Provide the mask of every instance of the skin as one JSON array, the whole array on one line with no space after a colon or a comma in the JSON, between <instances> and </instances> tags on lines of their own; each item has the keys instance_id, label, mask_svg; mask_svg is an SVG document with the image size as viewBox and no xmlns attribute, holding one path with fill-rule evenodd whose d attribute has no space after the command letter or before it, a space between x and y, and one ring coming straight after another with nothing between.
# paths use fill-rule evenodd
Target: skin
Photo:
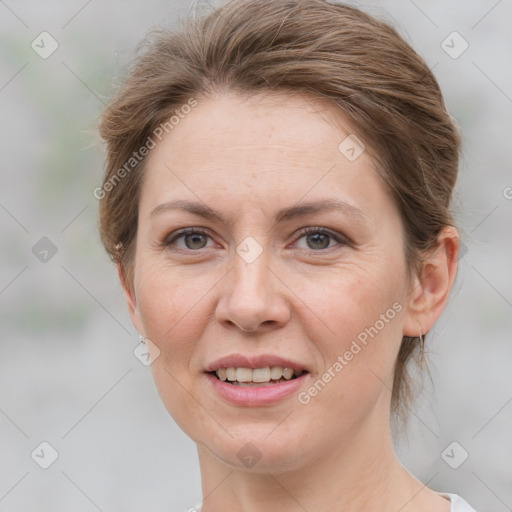
<instances>
[{"instance_id":1,"label":"skin","mask_svg":"<svg viewBox=\"0 0 512 512\"><path fill-rule=\"evenodd\" d=\"M122 268L118 268L134 326L147 337L155 360L151 366L158 391L171 416L197 444L201 470L205 512L281 510L448 512L451 504L414 478L399 462L393 450L389 414L394 364L403 335L415 336L429 331L445 307L456 274L459 239L456 229L447 226L440 234L437 247L427 255L422 276L408 281L401 219L382 178L377 174L367 150L351 162L337 148L351 131L348 123L327 104L307 96L275 93L242 97L229 91L214 97L198 99L198 104L152 151L148 158L141 192L133 284L127 282ZM310 370L301 392L322 376L365 328L372 325L397 301L403 308L306 406L295 395L265 407L241 407L228 404L213 391L203 373L204 365L230 353L258 354L269 353L299 361ZM341 211L328 211L275 223L273 217L282 208L329 198L342 200L364 212L360 217ZM185 199L207 205L225 215L226 223L178 210L165 210L151 216L154 207L175 199ZM236 253L236 247L249 235L259 243L263 253L249 264ZM257 447L262 459L247 469L236 454L249 441ZM203 227L209 236L171 238L180 228ZM301 235L300 230L307 226L327 229L341 237L341 242L330 236Z\"/></svg>"}]
</instances>

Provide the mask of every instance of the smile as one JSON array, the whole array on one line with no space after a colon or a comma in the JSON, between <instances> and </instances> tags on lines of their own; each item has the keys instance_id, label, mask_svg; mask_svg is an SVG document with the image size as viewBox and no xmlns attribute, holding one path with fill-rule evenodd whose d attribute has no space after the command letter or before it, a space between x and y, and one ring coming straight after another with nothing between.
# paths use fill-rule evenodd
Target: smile
<instances>
[{"instance_id":1,"label":"smile","mask_svg":"<svg viewBox=\"0 0 512 512\"><path fill-rule=\"evenodd\" d=\"M279 366L265 366L267 367L255 368L236 367L220 368L212 373L220 380L233 385L246 386L271 385L287 381L292 380L302 375L303 370L293 370L295 369Z\"/></svg>"}]
</instances>

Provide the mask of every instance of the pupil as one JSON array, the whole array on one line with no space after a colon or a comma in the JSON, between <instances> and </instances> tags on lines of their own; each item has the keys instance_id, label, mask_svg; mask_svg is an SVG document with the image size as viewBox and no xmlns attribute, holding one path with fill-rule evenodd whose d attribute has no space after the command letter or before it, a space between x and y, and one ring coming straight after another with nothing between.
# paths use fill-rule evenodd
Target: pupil
<instances>
[{"instance_id":1,"label":"pupil","mask_svg":"<svg viewBox=\"0 0 512 512\"><path fill-rule=\"evenodd\" d=\"M329 235L318 233L317 234L309 235L308 239L309 241L313 240L313 244L318 243L320 243L320 247L316 246L311 248L322 249L328 247L329 243ZM323 237L323 244L319 239L319 237Z\"/></svg>"},{"instance_id":2,"label":"pupil","mask_svg":"<svg viewBox=\"0 0 512 512\"><path fill-rule=\"evenodd\" d=\"M185 240L186 240L186 244L189 249L198 249L204 247L204 245L201 246L201 238L204 243L204 235L200 234L189 234L191 235L186 235ZM188 243L191 239L193 240L192 245ZM194 244L198 243L200 245L199 246ZM199 238L199 243L198 241Z\"/></svg>"}]
</instances>

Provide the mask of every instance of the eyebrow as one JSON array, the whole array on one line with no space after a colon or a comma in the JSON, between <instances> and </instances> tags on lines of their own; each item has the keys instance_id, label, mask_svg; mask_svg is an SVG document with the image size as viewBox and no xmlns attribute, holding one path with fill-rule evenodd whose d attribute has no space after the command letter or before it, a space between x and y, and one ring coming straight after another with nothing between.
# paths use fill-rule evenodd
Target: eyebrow
<instances>
[{"instance_id":1,"label":"eyebrow","mask_svg":"<svg viewBox=\"0 0 512 512\"><path fill-rule=\"evenodd\" d=\"M368 215L361 209L342 200L330 198L322 200L303 203L285 208L276 213L274 217L274 223L278 223L298 218L316 214L328 211L340 211L345 214L358 220L368 221ZM150 212L150 218L162 212L177 210L182 210L207 219L216 220L226 225L230 225L230 221L221 213L202 203L183 200L174 200L158 205Z\"/></svg>"}]
</instances>

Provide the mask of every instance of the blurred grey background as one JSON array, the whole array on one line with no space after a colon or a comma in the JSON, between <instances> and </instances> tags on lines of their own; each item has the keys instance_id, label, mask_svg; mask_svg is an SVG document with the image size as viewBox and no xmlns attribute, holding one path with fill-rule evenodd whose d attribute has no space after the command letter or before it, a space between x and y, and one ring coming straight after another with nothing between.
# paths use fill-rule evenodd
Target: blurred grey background
<instances>
[{"instance_id":1,"label":"blurred grey background","mask_svg":"<svg viewBox=\"0 0 512 512\"><path fill-rule=\"evenodd\" d=\"M199 469L194 445L172 420L157 396L150 370L132 354L139 341L129 318L116 273L100 245L97 230L97 202L92 192L101 182L104 155L96 130L100 113L112 91L112 84L127 65L135 45L153 24L172 26L191 9L191 1L128 1L72 0L65 2L0 0L0 156L0 511L170 511L189 508L201 500ZM397 448L404 466L435 490L460 494L479 511L512 511L512 272L512 176L511 172L512 98L512 0L386 0L354 3L371 13L391 21L433 69L444 92L447 105L464 132L464 152L454 205L464 241L463 257L451 302L429 339L433 385L427 380L412 412L408 439L399 439Z\"/></svg>"}]
</instances>

